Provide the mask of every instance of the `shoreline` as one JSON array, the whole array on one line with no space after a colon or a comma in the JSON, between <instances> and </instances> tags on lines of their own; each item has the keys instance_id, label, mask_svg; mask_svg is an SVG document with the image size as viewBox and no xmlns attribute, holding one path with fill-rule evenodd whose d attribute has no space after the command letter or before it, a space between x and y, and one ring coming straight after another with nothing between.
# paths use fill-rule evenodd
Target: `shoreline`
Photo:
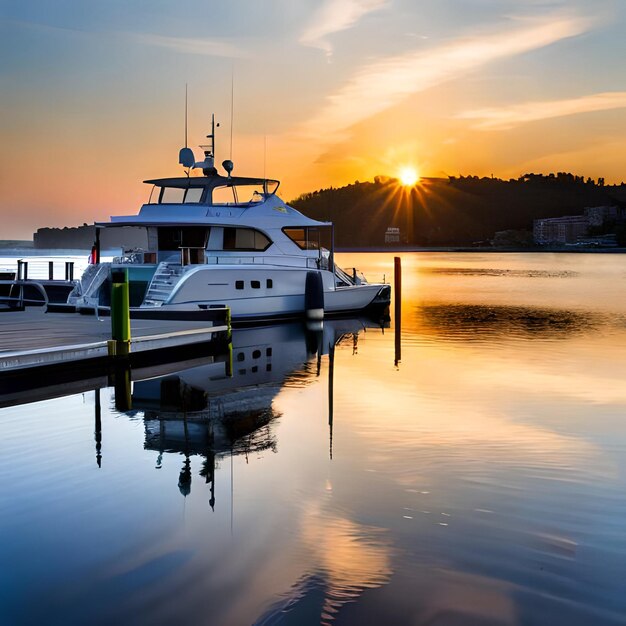
<instances>
[{"instance_id":1,"label":"shoreline","mask_svg":"<svg viewBox=\"0 0 626 626\"><path fill-rule=\"evenodd\" d=\"M539 249L519 248L504 248L482 247L456 246L434 247L410 246L403 246L401 247L363 247L347 248L343 247L335 249L335 253L379 253L386 252L393 253L416 252L434 252L477 253L534 253L543 254L547 253L602 254L626 254L626 248L622 247L612 248L573 248L569 249L557 248L543 248Z\"/></svg>"}]
</instances>

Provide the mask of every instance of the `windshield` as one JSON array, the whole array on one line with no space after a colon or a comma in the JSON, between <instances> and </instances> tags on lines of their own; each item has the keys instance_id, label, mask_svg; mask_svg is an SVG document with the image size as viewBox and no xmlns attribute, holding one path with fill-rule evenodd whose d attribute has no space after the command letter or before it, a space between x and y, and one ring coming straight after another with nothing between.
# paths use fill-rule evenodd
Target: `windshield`
<instances>
[{"instance_id":1,"label":"windshield","mask_svg":"<svg viewBox=\"0 0 626 626\"><path fill-rule=\"evenodd\" d=\"M212 204L217 205L261 203L265 198L262 184L243 184L241 185L228 185L216 187L212 191Z\"/></svg>"},{"instance_id":2,"label":"windshield","mask_svg":"<svg viewBox=\"0 0 626 626\"><path fill-rule=\"evenodd\" d=\"M182 204L201 203L204 187L162 187L155 185L152 189L149 200L149 204Z\"/></svg>"}]
</instances>

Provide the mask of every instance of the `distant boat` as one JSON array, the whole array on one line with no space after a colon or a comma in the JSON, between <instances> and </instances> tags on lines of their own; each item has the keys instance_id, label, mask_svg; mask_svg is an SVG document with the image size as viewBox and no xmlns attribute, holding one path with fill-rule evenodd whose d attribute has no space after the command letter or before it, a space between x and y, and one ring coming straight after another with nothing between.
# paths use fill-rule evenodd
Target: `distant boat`
<instances>
[{"instance_id":1,"label":"distant boat","mask_svg":"<svg viewBox=\"0 0 626 626\"><path fill-rule=\"evenodd\" d=\"M180 162L189 167L201 168L204 175L147 180L153 187L149 202L143 205L137 215L112 217L110 222L96 224L95 263L88 267L67 301L79 308L109 305L110 277L112 270L127 269L130 283L131 306L146 316L159 317L200 311L221 305L229 306L234 320L276 319L299 316L308 311L310 317L359 312L388 305L390 301L390 285L371 284L355 269L345 271L335 265L333 224L308 218L283 202L276 194L280 182L271 179L232 176L233 162L224 160L225 176L219 175L214 165L214 124L210 146L204 146L204 161L194 164L191 149L182 149ZM107 263L100 262L99 236L102 229L133 227L143 229L145 245Z\"/></svg>"}]
</instances>

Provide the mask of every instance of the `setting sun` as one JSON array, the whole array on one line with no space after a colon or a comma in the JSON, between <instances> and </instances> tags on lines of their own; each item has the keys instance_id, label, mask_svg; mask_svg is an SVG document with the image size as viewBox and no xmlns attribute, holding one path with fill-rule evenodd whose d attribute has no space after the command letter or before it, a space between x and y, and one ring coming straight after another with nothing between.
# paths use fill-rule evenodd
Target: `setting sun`
<instances>
[{"instance_id":1,"label":"setting sun","mask_svg":"<svg viewBox=\"0 0 626 626\"><path fill-rule=\"evenodd\" d=\"M414 167L406 166L401 168L399 172L398 177L402 185L407 186L414 186L418 182L420 177L418 171Z\"/></svg>"}]
</instances>

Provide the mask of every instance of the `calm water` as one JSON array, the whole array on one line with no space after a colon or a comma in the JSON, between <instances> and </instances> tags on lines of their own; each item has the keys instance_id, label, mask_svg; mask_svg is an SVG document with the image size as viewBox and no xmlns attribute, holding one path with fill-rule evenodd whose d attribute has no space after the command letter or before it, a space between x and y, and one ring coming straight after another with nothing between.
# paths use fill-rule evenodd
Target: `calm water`
<instances>
[{"instance_id":1,"label":"calm water","mask_svg":"<svg viewBox=\"0 0 626 626\"><path fill-rule=\"evenodd\" d=\"M116 411L114 390L105 388L0 410L0 623L5 624L436 624L625 624L626 615L626 259L619 255L410 254L403 254L402 361L394 365L394 329L354 321L326 324L323 334L306 334L300 324L234 331L234 377L226 377L225 356L167 376L134 382L132 412ZM361 267L372 281L393 275L392 254L340 255L342 265Z\"/></svg>"}]
</instances>

